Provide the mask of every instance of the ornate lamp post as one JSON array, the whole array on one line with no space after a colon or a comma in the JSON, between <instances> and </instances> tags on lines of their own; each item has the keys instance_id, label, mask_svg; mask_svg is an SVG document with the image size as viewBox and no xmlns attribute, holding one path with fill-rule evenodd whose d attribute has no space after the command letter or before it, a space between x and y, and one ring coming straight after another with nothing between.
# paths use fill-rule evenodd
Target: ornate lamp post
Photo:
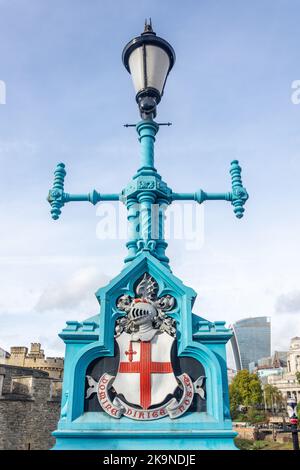
<instances>
[{"instance_id":1,"label":"ornate lamp post","mask_svg":"<svg viewBox=\"0 0 300 470\"><path fill-rule=\"evenodd\" d=\"M292 431L293 449L295 450L299 450L298 427L297 405L297 402L295 398L296 397L292 397L287 400L287 410L290 421Z\"/></svg>"},{"instance_id":2,"label":"ornate lamp post","mask_svg":"<svg viewBox=\"0 0 300 470\"><path fill-rule=\"evenodd\" d=\"M123 201L127 206L129 224L138 225L132 207L135 203L141 204L141 212L144 216L140 220L140 229L128 243L129 255L125 261L131 261L141 248L149 250L155 254L161 261L167 262L164 252L166 245L163 239L163 211L166 206L177 200L194 200L200 204L208 200L224 200L232 203L237 218L243 217L244 205L248 198L248 194L242 183L241 174L241 168L237 160L232 160L230 169L232 190L224 193L209 193L200 189L194 192L177 193L171 190L163 181L154 166L154 146L155 138L160 126L153 120L157 112L156 108L162 97L167 77L175 62L175 52L169 43L155 34L150 23L145 25L145 30L140 36L133 39L125 46L122 57L124 65L131 74L136 92L136 99L142 119L136 126L141 146L141 165L131 183L119 194L101 194L96 189L86 194L71 194L64 192L64 179L66 175L65 165L61 162L57 165L53 187L49 192L48 200L51 205L51 214L53 219L58 219L61 213L61 209L66 203L74 201L87 201L93 204L103 201ZM151 236L151 218L149 214L151 210L151 205L157 203L160 209L159 223L160 229L158 239L154 244ZM136 231L134 226L132 233Z\"/></svg>"},{"instance_id":3,"label":"ornate lamp post","mask_svg":"<svg viewBox=\"0 0 300 470\"><path fill-rule=\"evenodd\" d=\"M167 246L164 236L165 209L174 201L193 200L200 204L207 200L224 200L232 203L236 218L242 218L248 194L241 181L241 167L236 159L231 162L231 191L210 193L201 190L181 193L173 191L163 180L154 166L154 142L160 125L154 121L169 73L175 62L175 53L169 43L157 35L146 21L144 32L126 45L123 51L123 64L132 76L141 118L136 127L140 144L140 166L130 182L120 193L103 194L95 190L84 194L71 194L64 191L65 165L61 162L56 167L53 186L48 195L52 218L57 221L64 205L69 202L87 201L94 205L102 201L121 201L126 205L129 230L125 266L120 274L95 293L101 307L101 313L81 322L71 320L58 336L66 342L65 366L61 417L54 435L57 440L56 449L102 449L114 448L125 449L234 449L234 436L230 420L225 346L232 334L223 321L210 322L194 314L192 310L197 292L187 286L171 272L165 251ZM163 418L163 423L158 427L154 421ZM132 420L140 421L134 426ZM185 419L180 421L185 412Z\"/></svg>"}]
</instances>

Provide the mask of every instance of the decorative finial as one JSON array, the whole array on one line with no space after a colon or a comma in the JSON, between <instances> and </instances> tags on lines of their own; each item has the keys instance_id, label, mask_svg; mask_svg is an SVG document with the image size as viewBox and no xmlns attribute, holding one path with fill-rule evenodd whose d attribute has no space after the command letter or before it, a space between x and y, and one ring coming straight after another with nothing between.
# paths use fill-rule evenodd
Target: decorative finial
<instances>
[{"instance_id":1,"label":"decorative finial","mask_svg":"<svg viewBox=\"0 0 300 470\"><path fill-rule=\"evenodd\" d=\"M141 34L155 34L152 28L152 21L150 17L149 20L149 24L147 19L145 19L144 29L144 32Z\"/></svg>"}]
</instances>

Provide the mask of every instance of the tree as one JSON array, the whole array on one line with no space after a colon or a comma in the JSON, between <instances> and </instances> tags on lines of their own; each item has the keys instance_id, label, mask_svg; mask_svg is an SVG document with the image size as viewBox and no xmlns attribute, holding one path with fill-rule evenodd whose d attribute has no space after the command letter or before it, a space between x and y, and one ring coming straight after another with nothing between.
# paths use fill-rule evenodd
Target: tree
<instances>
[{"instance_id":1,"label":"tree","mask_svg":"<svg viewBox=\"0 0 300 470\"><path fill-rule=\"evenodd\" d=\"M232 417L234 417L237 413L239 406L250 407L254 407L261 404L263 400L263 393L260 381L257 375L250 373L246 370L240 370L237 374L232 381L229 388L230 402L230 406Z\"/></svg>"},{"instance_id":2,"label":"tree","mask_svg":"<svg viewBox=\"0 0 300 470\"><path fill-rule=\"evenodd\" d=\"M281 407L283 402L283 399L281 391L276 387L272 385L268 384L267 383L264 387L264 395L265 403L267 407L272 409Z\"/></svg>"},{"instance_id":3,"label":"tree","mask_svg":"<svg viewBox=\"0 0 300 470\"><path fill-rule=\"evenodd\" d=\"M300 371L296 372L295 376L296 374L296 378L299 385L300 383L300 372L298 372Z\"/></svg>"}]
</instances>

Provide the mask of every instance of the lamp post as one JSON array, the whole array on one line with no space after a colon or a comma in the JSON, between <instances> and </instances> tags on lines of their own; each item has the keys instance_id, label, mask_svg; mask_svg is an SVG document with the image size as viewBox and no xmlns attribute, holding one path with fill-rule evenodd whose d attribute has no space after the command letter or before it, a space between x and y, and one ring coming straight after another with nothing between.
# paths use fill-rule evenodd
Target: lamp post
<instances>
[{"instance_id":1,"label":"lamp post","mask_svg":"<svg viewBox=\"0 0 300 470\"><path fill-rule=\"evenodd\" d=\"M68 202L88 201L94 205L103 201L122 201L128 208L129 239L127 243L128 253L125 262L131 262L143 252L147 251L168 267L169 260L165 254L167 244L164 238L164 209L174 201L195 201L201 204L205 201L212 200L222 200L231 202L236 217L240 219L244 212L244 205L248 198L248 194L242 183L241 174L241 168L237 160L232 160L230 170L232 191L221 193L217 192L209 193L200 189L194 192L177 193L170 189L154 167L154 149L155 137L161 124L154 122L157 111L157 107L163 94L167 77L175 62L175 53L171 45L165 40L157 36L153 30L151 20L148 24L146 20L144 31L140 36L134 38L125 46L122 56L123 64L132 77L140 113L142 120L135 125L140 143L140 166L130 183L119 193L104 194L94 190L84 194L71 194L64 191L64 181L66 174L65 166L62 162L57 165L54 174L54 183L48 194L48 200L51 206L52 219L57 220L61 213L61 208ZM158 220L154 221L152 210L153 206L157 207ZM156 223L158 229L153 236L153 229Z\"/></svg>"},{"instance_id":2,"label":"lamp post","mask_svg":"<svg viewBox=\"0 0 300 470\"><path fill-rule=\"evenodd\" d=\"M234 438L236 434L231 428L225 346L232 334L223 321L212 322L194 315L193 310L196 293L172 273L165 251L167 247L164 233L165 209L175 201L194 201L200 204L208 200L223 200L231 203L236 218L242 218L248 195L242 183L240 166L237 160L230 162L231 191L207 193L201 189L194 191L189 188L184 192L172 191L154 166L154 143L161 124L154 121L168 75L175 62L175 53L169 43L155 34L150 23L146 22L144 32L130 41L123 50L123 64L132 77L141 118L135 125L140 146L140 165L128 184L120 191L106 194L93 190L88 193L72 194L65 192L64 183L66 172L64 163L58 164L54 173L54 182L48 196L53 220L59 219L62 207L67 203L85 201L94 205L103 201L120 201L127 207L128 233L126 264L118 275L95 293L101 307L100 314L81 322L69 321L59 336L66 342L65 367L61 418L54 434L57 440L56 449L161 449L235 449ZM167 403L167 398L178 388L172 361L181 366L180 358L185 358L180 381L185 377L179 397L175 396ZM101 411L95 418L94 413L85 412L92 405L87 401L92 393L97 395ZM92 375L86 375L89 388L84 389L85 375L99 366L103 373L97 383ZM195 393L204 401L205 411L195 411L192 402ZM161 426L151 424L153 420L165 418L166 425ZM121 402L116 394L119 387L127 403ZM194 382L185 371L185 367L193 371ZM186 419L180 421L180 416L187 411ZM127 373L140 376L136 381ZM112 402L109 396L111 391L115 395ZM139 359L131 357L139 351ZM132 419L140 421L135 427ZM110 414L109 427L107 417L104 413ZM177 347L173 355L173 343ZM205 379L205 391L201 386ZM119 355L115 343L119 344ZM157 376L150 374L166 374Z\"/></svg>"},{"instance_id":3,"label":"lamp post","mask_svg":"<svg viewBox=\"0 0 300 470\"><path fill-rule=\"evenodd\" d=\"M296 397L292 397L287 400L287 411L290 421L292 431L293 449L295 450L299 450L298 427L297 406L297 402L295 398Z\"/></svg>"}]
</instances>

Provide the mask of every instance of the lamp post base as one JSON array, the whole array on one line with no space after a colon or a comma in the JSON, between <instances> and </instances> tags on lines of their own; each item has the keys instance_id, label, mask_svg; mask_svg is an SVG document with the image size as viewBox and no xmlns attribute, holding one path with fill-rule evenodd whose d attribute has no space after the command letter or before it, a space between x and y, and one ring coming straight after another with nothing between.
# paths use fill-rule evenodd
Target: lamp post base
<instances>
[{"instance_id":1,"label":"lamp post base","mask_svg":"<svg viewBox=\"0 0 300 470\"><path fill-rule=\"evenodd\" d=\"M144 432L88 431L72 432L56 431L53 434L57 440L56 444L52 450L153 450L238 450L234 443L234 439L237 434L235 432L227 430L217 430L191 431L187 432Z\"/></svg>"},{"instance_id":2,"label":"lamp post base","mask_svg":"<svg viewBox=\"0 0 300 470\"><path fill-rule=\"evenodd\" d=\"M298 450L299 452L299 446L298 429L297 424L293 424L291 425L292 429L292 436L293 446L293 450Z\"/></svg>"}]
</instances>

